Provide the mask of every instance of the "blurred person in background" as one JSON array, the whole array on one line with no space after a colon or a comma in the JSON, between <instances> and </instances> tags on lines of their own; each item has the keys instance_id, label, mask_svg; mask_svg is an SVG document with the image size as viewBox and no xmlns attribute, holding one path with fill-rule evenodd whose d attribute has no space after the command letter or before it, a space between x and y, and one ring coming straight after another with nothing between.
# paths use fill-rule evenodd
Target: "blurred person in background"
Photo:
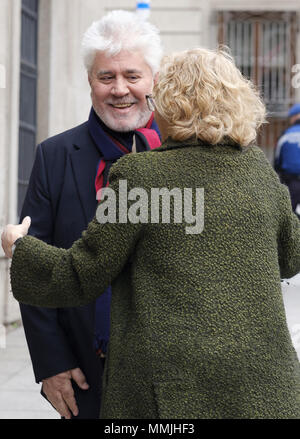
<instances>
[{"instance_id":1,"label":"blurred person in background","mask_svg":"<svg viewBox=\"0 0 300 439\"><path fill-rule=\"evenodd\" d=\"M111 168L109 194L115 194L115 217L104 222L101 213L107 206L105 198L99 205L96 216L78 241L68 250L58 249L26 234L29 224L28 218L19 226L8 225L2 235L2 245L7 256L11 257L14 248L11 271L12 291L17 300L31 305L52 307L85 305L96 298L112 283L111 333L104 375L101 418L164 418L168 419L215 418L221 419L300 418L300 366L287 325L280 279L292 277L300 271L300 223L292 210L288 189L283 185L261 149L255 146L257 130L265 120L265 107L251 82L242 76L230 55L221 50L194 49L169 56L163 62L151 105L156 107L156 117L164 142L160 148L148 152L124 156ZM203 228L186 231L191 222L186 214L179 222L180 205L173 199L174 219L169 221L148 221L154 205L147 205L147 211L136 201L144 216L138 216L131 190L151 196L154 188L175 189L184 195L189 188L195 192L182 207L191 206L195 215L203 213ZM128 199L122 196L120 186L126 180ZM124 221L124 202L128 203L128 221ZM199 188L204 190L204 202L197 192Z\"/></svg>"},{"instance_id":2,"label":"blurred person in background","mask_svg":"<svg viewBox=\"0 0 300 439\"><path fill-rule=\"evenodd\" d=\"M291 107L288 114L289 122L289 126L282 134L278 141L275 153L275 169L278 173L283 184L286 184L289 189L293 209L300 219L300 102Z\"/></svg>"}]
</instances>

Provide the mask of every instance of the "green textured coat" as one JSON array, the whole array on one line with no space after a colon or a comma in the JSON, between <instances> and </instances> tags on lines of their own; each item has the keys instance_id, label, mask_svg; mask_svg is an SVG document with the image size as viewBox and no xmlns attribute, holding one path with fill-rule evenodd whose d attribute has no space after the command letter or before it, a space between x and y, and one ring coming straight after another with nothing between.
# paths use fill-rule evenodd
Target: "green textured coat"
<instances>
[{"instance_id":1,"label":"green textured coat","mask_svg":"<svg viewBox=\"0 0 300 439\"><path fill-rule=\"evenodd\" d=\"M119 179L127 179L128 189L143 187L150 195L150 188L204 188L204 229L201 234L191 235L185 233L186 224L99 224L95 219L70 250L57 249L31 237L25 237L16 248L11 267L12 290L16 299L27 304L50 307L81 306L94 299L111 283L113 287L111 313L112 329L105 375L101 417L106 418L300 418L300 367L287 327L280 278L288 278L300 271L300 222L292 212L288 191L280 182L263 153L256 147L242 149L230 142L213 146L199 142L188 142L184 145L169 140L159 150L123 157L111 170L110 181L118 196Z\"/></svg>"}]
</instances>

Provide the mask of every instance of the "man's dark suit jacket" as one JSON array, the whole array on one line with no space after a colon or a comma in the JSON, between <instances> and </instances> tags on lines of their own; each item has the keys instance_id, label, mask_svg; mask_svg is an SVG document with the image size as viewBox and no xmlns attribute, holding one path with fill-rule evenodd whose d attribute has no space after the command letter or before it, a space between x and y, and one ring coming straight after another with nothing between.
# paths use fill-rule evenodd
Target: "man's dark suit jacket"
<instances>
[{"instance_id":1,"label":"man's dark suit jacket","mask_svg":"<svg viewBox=\"0 0 300 439\"><path fill-rule=\"evenodd\" d=\"M28 190L21 214L21 221L26 216L30 216L32 220L29 234L55 246L68 249L79 238L95 214L97 206L96 194L94 184L97 165L101 156L89 133L87 122L77 127L49 139L38 145ZM81 390L73 383L76 398L79 409L79 418L98 418L100 409L102 362L96 355L93 347L94 333L95 302L87 306L76 308L48 309L21 305L21 312L26 336L37 382L65 371L78 367L83 371L90 386L90 390Z\"/></svg>"}]
</instances>

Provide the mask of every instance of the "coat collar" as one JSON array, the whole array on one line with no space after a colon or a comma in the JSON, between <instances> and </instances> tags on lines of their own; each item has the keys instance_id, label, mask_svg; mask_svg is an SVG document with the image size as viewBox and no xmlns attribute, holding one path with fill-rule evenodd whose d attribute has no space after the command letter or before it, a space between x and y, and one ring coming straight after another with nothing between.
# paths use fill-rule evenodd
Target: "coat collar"
<instances>
[{"instance_id":1,"label":"coat collar","mask_svg":"<svg viewBox=\"0 0 300 439\"><path fill-rule=\"evenodd\" d=\"M156 149L157 152L176 149L181 149L185 147L195 146L196 147L200 147L204 149L208 152L221 152L228 153L232 152L241 153L246 151L250 147L243 147L229 137L225 137L222 141L216 144L211 144L206 141L199 139L193 138L182 141L177 141L169 137L169 138L165 140L161 147Z\"/></svg>"}]
</instances>

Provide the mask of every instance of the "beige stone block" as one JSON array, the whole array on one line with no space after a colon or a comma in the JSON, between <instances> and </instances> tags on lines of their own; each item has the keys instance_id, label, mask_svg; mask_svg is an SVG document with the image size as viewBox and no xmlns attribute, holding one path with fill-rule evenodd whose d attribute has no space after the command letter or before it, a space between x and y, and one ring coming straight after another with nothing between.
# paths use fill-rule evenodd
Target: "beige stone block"
<instances>
[{"instance_id":1,"label":"beige stone block","mask_svg":"<svg viewBox=\"0 0 300 439\"><path fill-rule=\"evenodd\" d=\"M177 10L173 10L168 10L159 11L153 10L151 17L151 21L158 27L161 32L173 32L177 34L186 32L190 33L197 32L201 29L202 23L202 16L201 11L192 11L187 9Z\"/></svg>"},{"instance_id":2,"label":"beige stone block","mask_svg":"<svg viewBox=\"0 0 300 439\"><path fill-rule=\"evenodd\" d=\"M222 10L269 10L273 11L278 10L283 11L292 10L299 10L299 0L284 0L284 7L282 0L253 0L250 2L246 0L211 0L211 7L215 9Z\"/></svg>"},{"instance_id":3,"label":"beige stone block","mask_svg":"<svg viewBox=\"0 0 300 439\"><path fill-rule=\"evenodd\" d=\"M200 34L188 35L167 35L169 34L162 35L162 41L164 49L165 54L168 54L173 52L185 50L201 46L201 34L199 33Z\"/></svg>"}]
</instances>

